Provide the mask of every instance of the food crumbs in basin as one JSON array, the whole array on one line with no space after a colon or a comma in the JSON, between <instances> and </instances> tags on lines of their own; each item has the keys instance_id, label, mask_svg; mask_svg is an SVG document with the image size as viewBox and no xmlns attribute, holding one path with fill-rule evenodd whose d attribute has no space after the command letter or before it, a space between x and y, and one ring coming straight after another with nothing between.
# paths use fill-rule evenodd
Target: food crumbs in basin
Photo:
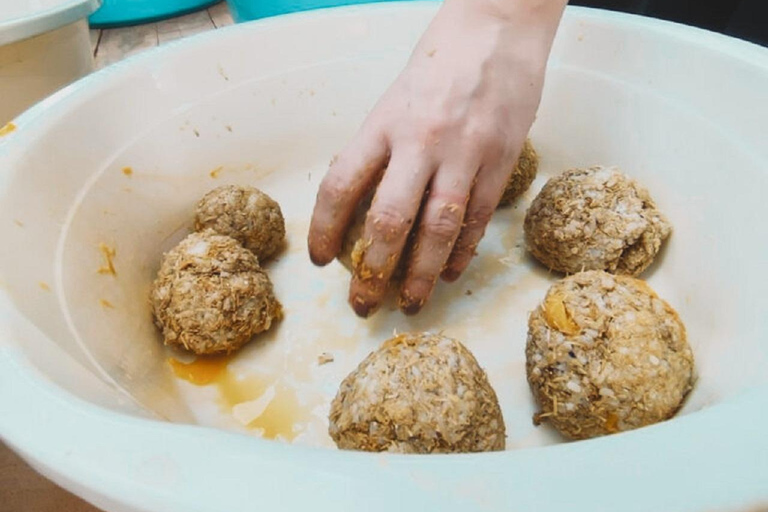
<instances>
[{"instance_id":1,"label":"food crumbs in basin","mask_svg":"<svg viewBox=\"0 0 768 512\"><path fill-rule=\"evenodd\" d=\"M103 243L99 243L98 249L102 254L104 260L104 264L96 270L100 274L116 276L117 274L114 264L114 259L116 256L116 250L113 248Z\"/></svg>"},{"instance_id":2,"label":"food crumbs in basin","mask_svg":"<svg viewBox=\"0 0 768 512\"><path fill-rule=\"evenodd\" d=\"M295 392L291 387L272 379L253 376L240 378L228 369L228 365L233 356L223 356L201 357L190 363L186 363L171 357L168 362L177 377L199 386L215 385L219 391L218 404L227 412L248 429L259 433L264 438L291 441L300 433L301 425L306 423L310 417L310 411L300 405Z\"/></svg>"}]
</instances>

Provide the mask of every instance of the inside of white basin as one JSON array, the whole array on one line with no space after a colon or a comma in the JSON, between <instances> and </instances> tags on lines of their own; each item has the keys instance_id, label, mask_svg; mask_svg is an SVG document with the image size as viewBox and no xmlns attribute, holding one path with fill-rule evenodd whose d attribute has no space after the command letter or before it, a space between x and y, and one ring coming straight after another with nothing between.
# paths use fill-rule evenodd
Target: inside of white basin
<instances>
[{"instance_id":1,"label":"inside of white basin","mask_svg":"<svg viewBox=\"0 0 768 512\"><path fill-rule=\"evenodd\" d=\"M547 179L569 167L615 164L647 186L676 229L656 263L643 277L682 315L695 354L699 381L680 414L689 414L765 382L765 322L759 321L767 303L760 281L768 237L762 197L768 178L761 164L767 156L748 105L768 88L768 73L760 74L733 58L617 18L609 23L585 13L568 15L555 47L541 108L530 137L542 158L539 176L529 192L511 208L498 211L470 269L455 285L440 284L431 304L417 317L406 318L390 305L368 320L358 319L346 304L348 273L337 263L318 270L307 259L305 238L316 189L331 158L354 132L369 109L406 60L409 49L433 11L423 6L387 12L398 31L383 31L375 14L351 17L328 15L323 23L307 16L285 21L291 29L238 27L127 64L118 71L94 77L28 128L20 120L17 137L29 137L23 154L10 154L15 167L3 185L0 222L9 251L2 252L3 286L22 317L88 371L114 384L158 418L225 428L308 445L333 446L326 432L328 406L342 378L395 330L439 330L466 343L486 370L500 400L507 427L509 449L550 444L560 440L548 427L534 427L530 419L536 410L525 380L524 355L527 316L556 278L528 257L522 244L522 219L527 205ZM288 232L287 248L267 269L287 314L278 327L257 338L229 362L227 380L201 387L176 377L168 361L192 359L165 349L149 315L148 291L162 255L191 229L194 204L209 189L231 183L256 185L281 203ZM233 406L267 396L275 395L259 419L246 426L233 415ZM701 92L701 81L725 75L751 79L722 82L717 104ZM105 262L104 247L114 250L115 275L99 272ZM283 38L298 31L306 34L306 43L282 46ZM65 387L87 397L79 379L63 377ZM266 50L247 55L234 50L243 47L283 49L278 56ZM663 44L667 60L663 66L649 57ZM333 363L318 364L322 353L332 354Z\"/></svg>"}]
</instances>

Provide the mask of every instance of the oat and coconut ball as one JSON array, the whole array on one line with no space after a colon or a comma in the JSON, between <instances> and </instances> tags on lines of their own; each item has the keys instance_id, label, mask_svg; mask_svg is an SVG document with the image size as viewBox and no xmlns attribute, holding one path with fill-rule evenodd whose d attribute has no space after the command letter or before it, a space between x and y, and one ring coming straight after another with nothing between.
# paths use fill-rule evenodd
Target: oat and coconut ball
<instances>
[{"instance_id":1,"label":"oat and coconut ball","mask_svg":"<svg viewBox=\"0 0 768 512\"><path fill-rule=\"evenodd\" d=\"M165 255L150 294L151 305L156 325L161 329L166 344L201 354L229 353L239 349L255 335L270 328L271 324L282 317L282 307L274 295L272 285L267 275L261 268L256 257L232 238L207 231L191 234Z\"/></svg>"},{"instance_id":2,"label":"oat and coconut ball","mask_svg":"<svg viewBox=\"0 0 768 512\"><path fill-rule=\"evenodd\" d=\"M443 336L426 333L411 333L394 336L366 358L343 382L331 406L329 433L339 448L377 452L420 453L477 452L503 450L505 446L505 426L496 395L473 355L460 342Z\"/></svg>"},{"instance_id":3,"label":"oat and coconut ball","mask_svg":"<svg viewBox=\"0 0 768 512\"><path fill-rule=\"evenodd\" d=\"M584 169L571 169L549 180L532 203L526 215L524 226L526 244L531 253L548 268L565 273L573 273L585 270L605 270L615 274L638 275L650 265L664 241L671 234L671 225L656 207L647 190L615 168L598 166Z\"/></svg>"},{"instance_id":4,"label":"oat and coconut ball","mask_svg":"<svg viewBox=\"0 0 768 512\"><path fill-rule=\"evenodd\" d=\"M508 181L498 206L506 206L510 204L528 190L535 178L537 173L539 160L536 152L530 140L526 139L515 167Z\"/></svg>"},{"instance_id":5,"label":"oat and coconut ball","mask_svg":"<svg viewBox=\"0 0 768 512\"><path fill-rule=\"evenodd\" d=\"M197 204L195 224L197 230L211 229L220 234L232 237L257 256L262 264L282 248L285 236L285 223L279 204L263 192L253 187L229 185L216 188L205 195Z\"/></svg>"},{"instance_id":6,"label":"oat and coconut ball","mask_svg":"<svg viewBox=\"0 0 768 512\"><path fill-rule=\"evenodd\" d=\"M633 429L668 419L677 412L694 383L694 362L684 326L676 312L643 281L631 277L613 275L603 271L587 271L566 278L550 287L542 304L530 314L526 354L528 383L541 410L534 417L534 423L548 422L569 439L583 439Z\"/></svg>"}]
</instances>

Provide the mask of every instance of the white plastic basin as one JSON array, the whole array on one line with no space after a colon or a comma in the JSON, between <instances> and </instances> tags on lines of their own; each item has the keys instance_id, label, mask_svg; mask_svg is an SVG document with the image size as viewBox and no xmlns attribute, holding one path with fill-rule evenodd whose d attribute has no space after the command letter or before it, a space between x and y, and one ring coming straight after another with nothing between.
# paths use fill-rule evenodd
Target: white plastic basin
<instances>
[{"instance_id":1,"label":"white plastic basin","mask_svg":"<svg viewBox=\"0 0 768 512\"><path fill-rule=\"evenodd\" d=\"M101 0L0 0L0 124L4 124L39 100L85 75L93 70L93 63L87 17L101 5Z\"/></svg>"},{"instance_id":2,"label":"white plastic basin","mask_svg":"<svg viewBox=\"0 0 768 512\"><path fill-rule=\"evenodd\" d=\"M345 303L346 272L337 264L317 270L306 257L305 237L316 188L331 157L354 132L373 103L405 63L412 46L436 10L435 3L411 3L353 7L277 18L203 34L132 59L79 81L16 119L17 129L0 139L0 436L47 476L108 511L372 510L669 511L753 510L768 503L768 327L764 269L768 245L767 203L768 57L764 49L714 34L647 19L570 7L555 44L543 100L531 137L542 158L541 175L518 207L498 212L468 274L453 286L441 285L429 308L413 319L386 308L369 321L358 320ZM546 427L532 426L533 405L524 376L525 318L556 277L541 270L521 249L521 216L545 179L568 167L597 164L617 165L647 185L676 228L658 263L646 275L651 285L682 314L695 352L699 381L679 417L663 424L591 441L564 443ZM238 425L215 386L196 386L174 377L149 314L146 295L161 254L189 230L194 203L205 191L225 183L254 183L280 201L287 220L289 247L269 270L287 314L279 328L248 346L229 366L233 376L262 383L254 398L269 385L288 395L297 414L293 444L258 438L260 431ZM336 451L325 431L328 404L343 376L395 329L439 329L464 341L485 368L499 396L509 433L507 452L456 456L393 456ZM116 276L100 274L102 243L115 249ZM336 361L319 367L316 356L331 351Z\"/></svg>"}]
</instances>

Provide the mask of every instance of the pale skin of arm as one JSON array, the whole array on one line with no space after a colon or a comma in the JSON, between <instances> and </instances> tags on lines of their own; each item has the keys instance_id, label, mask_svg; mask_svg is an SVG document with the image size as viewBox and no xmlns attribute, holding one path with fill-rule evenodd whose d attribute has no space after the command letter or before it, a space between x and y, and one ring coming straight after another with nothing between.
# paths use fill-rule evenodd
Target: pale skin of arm
<instances>
[{"instance_id":1,"label":"pale skin of arm","mask_svg":"<svg viewBox=\"0 0 768 512\"><path fill-rule=\"evenodd\" d=\"M363 238L367 245L350 283L349 303L358 315L365 318L377 310L383 299L391 276L401 257L409 232L416 230L416 237L400 292L400 309L407 314L416 314L427 302L439 277L454 282L469 264L498 203L538 109L549 51L567 0L446 0L416 47L406 67L375 106L355 136L333 162L320 187L310 227L308 242L311 260L318 265L329 264L338 253L355 209L373 187L377 189L366 220Z\"/></svg>"}]
</instances>

